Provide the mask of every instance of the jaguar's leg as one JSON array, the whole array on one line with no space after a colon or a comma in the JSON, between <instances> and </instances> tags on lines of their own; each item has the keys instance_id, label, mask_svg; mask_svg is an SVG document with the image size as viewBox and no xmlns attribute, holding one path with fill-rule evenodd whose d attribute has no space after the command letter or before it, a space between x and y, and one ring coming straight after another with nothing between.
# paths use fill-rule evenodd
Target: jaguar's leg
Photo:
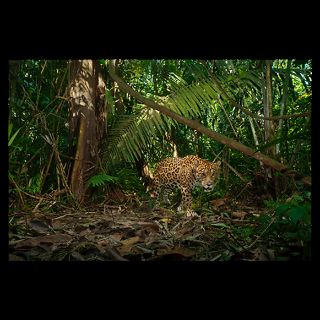
<instances>
[{"instance_id":1,"label":"jaguar's leg","mask_svg":"<svg viewBox=\"0 0 320 320\"><path fill-rule=\"evenodd\" d=\"M153 209L158 208L160 206L160 202L161 188L157 187L156 189L155 187L153 191L152 189L152 198L155 198L155 203L154 201Z\"/></svg>"},{"instance_id":2,"label":"jaguar's leg","mask_svg":"<svg viewBox=\"0 0 320 320\"><path fill-rule=\"evenodd\" d=\"M171 188L165 188L163 192L163 202L167 204L170 204L170 201L168 197L169 193L172 191Z\"/></svg>"},{"instance_id":3,"label":"jaguar's leg","mask_svg":"<svg viewBox=\"0 0 320 320\"><path fill-rule=\"evenodd\" d=\"M182 187L181 190L182 198L180 206L178 207L178 211L185 210L188 217L193 216L198 216L198 214L194 211L192 209L192 197L191 188L187 187Z\"/></svg>"}]
</instances>

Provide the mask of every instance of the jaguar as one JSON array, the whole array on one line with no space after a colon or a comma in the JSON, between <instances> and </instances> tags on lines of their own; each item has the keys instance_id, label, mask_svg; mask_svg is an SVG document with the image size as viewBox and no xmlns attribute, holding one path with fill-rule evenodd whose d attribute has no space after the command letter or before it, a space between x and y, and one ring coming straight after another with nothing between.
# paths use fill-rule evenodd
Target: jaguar
<instances>
[{"instance_id":1,"label":"jaguar","mask_svg":"<svg viewBox=\"0 0 320 320\"><path fill-rule=\"evenodd\" d=\"M157 165L153 175L153 180L151 188L153 192L152 196L157 198L156 201L155 207L160 206L161 193L163 193L163 202L164 202L169 204L168 194L176 187L180 188L182 197L181 203L177 211L186 211L186 216L197 216L197 214L192 208L192 191L195 186L202 186L205 192L208 192L212 190L216 181L220 174L220 168L221 162L219 161L214 163L194 155L190 155L183 157L173 157L164 159Z\"/></svg>"}]
</instances>

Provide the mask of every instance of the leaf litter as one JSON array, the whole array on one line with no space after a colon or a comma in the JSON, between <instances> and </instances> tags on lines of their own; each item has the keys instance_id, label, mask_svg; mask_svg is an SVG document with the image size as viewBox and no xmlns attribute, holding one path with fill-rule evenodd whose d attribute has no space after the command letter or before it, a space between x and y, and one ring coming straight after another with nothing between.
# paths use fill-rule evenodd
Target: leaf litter
<instances>
[{"instance_id":1,"label":"leaf litter","mask_svg":"<svg viewBox=\"0 0 320 320\"><path fill-rule=\"evenodd\" d=\"M240 260L251 261L274 260L276 255L275 242L262 238L264 231L260 229L258 217L266 213L260 207L248 206L244 203L232 203L227 199L218 199L214 201L217 207L203 209L198 217L187 218L183 213L163 208L151 211L143 202L139 208L130 204L121 206L101 204L80 210L64 207L57 212L43 211L22 212L9 214L9 261L45 261L146 261L168 260L187 261L217 261Z\"/></svg>"}]
</instances>

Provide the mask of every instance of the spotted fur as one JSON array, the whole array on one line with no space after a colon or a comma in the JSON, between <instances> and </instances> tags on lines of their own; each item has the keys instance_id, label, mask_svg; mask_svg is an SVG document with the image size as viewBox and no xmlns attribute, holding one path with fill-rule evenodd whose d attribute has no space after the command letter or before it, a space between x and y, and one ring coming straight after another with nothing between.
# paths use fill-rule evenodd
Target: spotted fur
<instances>
[{"instance_id":1,"label":"spotted fur","mask_svg":"<svg viewBox=\"0 0 320 320\"><path fill-rule=\"evenodd\" d=\"M169 203L168 194L176 187L181 188L182 200L178 210L182 210L186 211L187 216L192 216L197 215L192 209L192 189L197 185L202 186L206 192L211 191L213 188L215 180L217 179L220 173L220 161L213 163L207 160L201 159L200 157L191 155L181 158L166 158L158 164L154 172L154 178L152 188L156 197L157 197L156 206L159 206L161 192L163 192L163 198L164 202Z\"/></svg>"}]
</instances>

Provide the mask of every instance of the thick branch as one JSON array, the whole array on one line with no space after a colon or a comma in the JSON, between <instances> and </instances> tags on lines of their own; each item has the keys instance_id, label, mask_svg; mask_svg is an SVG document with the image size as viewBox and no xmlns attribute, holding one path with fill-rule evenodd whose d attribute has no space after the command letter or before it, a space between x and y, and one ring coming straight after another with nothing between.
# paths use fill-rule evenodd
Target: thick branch
<instances>
[{"instance_id":1,"label":"thick branch","mask_svg":"<svg viewBox=\"0 0 320 320\"><path fill-rule=\"evenodd\" d=\"M231 148L241 152L257 160L262 161L266 165L280 171L286 171L287 167L275 160L271 158L244 145L232 139L222 135L214 131L209 129L195 121L186 118L172 111L166 107L144 97L142 95L135 91L128 85L116 74L115 69L115 60L111 60L109 64L109 73L112 79L117 82L120 88L134 97L141 102L150 107L175 120L208 136L221 143L226 145Z\"/></svg>"}]
</instances>

